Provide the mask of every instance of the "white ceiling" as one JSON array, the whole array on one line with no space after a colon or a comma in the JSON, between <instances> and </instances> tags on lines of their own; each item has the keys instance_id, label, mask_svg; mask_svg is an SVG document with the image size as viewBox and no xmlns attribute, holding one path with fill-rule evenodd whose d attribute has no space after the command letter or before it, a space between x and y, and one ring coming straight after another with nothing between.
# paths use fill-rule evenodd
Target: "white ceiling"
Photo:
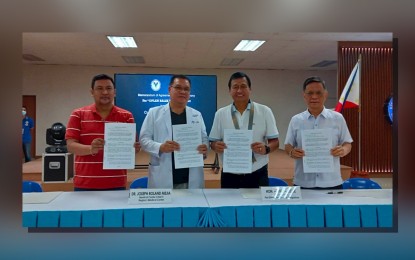
<instances>
[{"instance_id":1,"label":"white ceiling","mask_svg":"<svg viewBox=\"0 0 415 260\"><path fill-rule=\"evenodd\" d=\"M337 41L392 41L392 33L127 33L123 34L115 33L23 33L23 54L31 54L43 59L45 61L28 61L23 59L24 64L84 65L91 66L129 66L159 68L179 68L190 69L194 68L213 69L229 68L252 69L320 70L337 70L336 62L328 67L318 68L310 66L325 60L337 60ZM113 47L106 37L108 35L134 36L139 48L133 49L118 49ZM234 52L233 48L243 39L267 40L256 52ZM122 56L143 56L145 64L132 64L126 63ZM224 66L220 63L225 59L244 59L238 66Z\"/></svg>"}]
</instances>

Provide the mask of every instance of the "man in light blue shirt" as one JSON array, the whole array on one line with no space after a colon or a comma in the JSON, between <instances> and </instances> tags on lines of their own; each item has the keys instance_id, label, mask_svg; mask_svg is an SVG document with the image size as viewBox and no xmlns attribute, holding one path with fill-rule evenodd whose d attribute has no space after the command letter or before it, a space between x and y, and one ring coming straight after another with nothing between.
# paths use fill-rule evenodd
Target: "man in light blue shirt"
<instances>
[{"instance_id":1,"label":"man in light blue shirt","mask_svg":"<svg viewBox=\"0 0 415 260\"><path fill-rule=\"evenodd\" d=\"M289 156L295 159L295 173L293 183L303 188L324 189L342 189L342 185L343 181L341 177L340 166L340 157L343 157L350 153L353 141L344 118L342 114L325 108L324 104L327 98L328 94L324 81L318 77L311 77L306 79L303 85L303 96L307 106L307 110L292 117L287 132L285 143L285 150ZM333 156L334 170L331 172L322 172L304 173L303 157L306 155L302 147L302 142L301 131L309 129L326 129L330 130L332 137L332 147L329 153Z\"/></svg>"}]
</instances>

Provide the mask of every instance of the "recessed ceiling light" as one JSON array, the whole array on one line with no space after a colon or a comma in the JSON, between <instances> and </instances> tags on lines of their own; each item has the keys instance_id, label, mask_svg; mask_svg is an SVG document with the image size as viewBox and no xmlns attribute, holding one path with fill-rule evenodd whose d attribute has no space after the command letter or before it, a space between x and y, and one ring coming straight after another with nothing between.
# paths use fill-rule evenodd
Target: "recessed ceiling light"
<instances>
[{"instance_id":1,"label":"recessed ceiling light","mask_svg":"<svg viewBox=\"0 0 415 260\"><path fill-rule=\"evenodd\" d=\"M112 43L114 47L119 48L137 48L137 45L133 37L117 36L107 36L108 40Z\"/></svg>"},{"instance_id":2,"label":"recessed ceiling light","mask_svg":"<svg viewBox=\"0 0 415 260\"><path fill-rule=\"evenodd\" d=\"M256 40L241 40L241 41L234 49L234 51L254 51L262 45L266 41Z\"/></svg>"}]
</instances>

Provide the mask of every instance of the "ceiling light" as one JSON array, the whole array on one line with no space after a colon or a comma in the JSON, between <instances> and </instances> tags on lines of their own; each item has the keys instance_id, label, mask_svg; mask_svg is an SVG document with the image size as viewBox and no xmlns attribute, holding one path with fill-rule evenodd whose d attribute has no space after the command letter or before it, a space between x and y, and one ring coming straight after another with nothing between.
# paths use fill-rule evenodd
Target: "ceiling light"
<instances>
[{"instance_id":1,"label":"ceiling light","mask_svg":"<svg viewBox=\"0 0 415 260\"><path fill-rule=\"evenodd\" d=\"M234 49L234 51L254 51L262 45L266 41L256 40L241 40L241 41Z\"/></svg>"},{"instance_id":2,"label":"ceiling light","mask_svg":"<svg viewBox=\"0 0 415 260\"><path fill-rule=\"evenodd\" d=\"M137 44L135 42L133 37L115 36L107 36L107 37L114 47L119 48L137 48Z\"/></svg>"}]
</instances>

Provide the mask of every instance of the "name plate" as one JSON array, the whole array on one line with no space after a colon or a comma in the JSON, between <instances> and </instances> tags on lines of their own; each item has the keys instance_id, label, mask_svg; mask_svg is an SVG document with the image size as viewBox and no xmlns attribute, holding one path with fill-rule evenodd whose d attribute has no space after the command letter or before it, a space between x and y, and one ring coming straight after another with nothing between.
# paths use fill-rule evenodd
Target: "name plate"
<instances>
[{"instance_id":1,"label":"name plate","mask_svg":"<svg viewBox=\"0 0 415 260\"><path fill-rule=\"evenodd\" d=\"M172 201L172 189L130 189L129 195L128 204L132 204L153 203L171 203Z\"/></svg>"},{"instance_id":2,"label":"name plate","mask_svg":"<svg viewBox=\"0 0 415 260\"><path fill-rule=\"evenodd\" d=\"M301 198L301 188L298 186L273 186L271 187L261 187L261 196L262 200L268 200L266 201L273 200L300 200Z\"/></svg>"}]
</instances>

